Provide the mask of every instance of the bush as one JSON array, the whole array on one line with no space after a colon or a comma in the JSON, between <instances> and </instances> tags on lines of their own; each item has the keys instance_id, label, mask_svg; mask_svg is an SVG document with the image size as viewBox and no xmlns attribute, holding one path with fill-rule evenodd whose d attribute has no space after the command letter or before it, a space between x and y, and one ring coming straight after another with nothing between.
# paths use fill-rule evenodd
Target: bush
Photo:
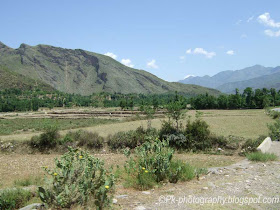
<instances>
[{"instance_id":1,"label":"bush","mask_svg":"<svg viewBox=\"0 0 280 210\"><path fill-rule=\"evenodd\" d=\"M133 149L143 144L146 140L151 139L157 137L157 131L154 129L148 129L146 130L142 128L144 127L140 127L135 130L137 131L119 132L113 135L108 136L107 144L111 150L115 150L127 148Z\"/></svg>"},{"instance_id":2,"label":"bush","mask_svg":"<svg viewBox=\"0 0 280 210\"><path fill-rule=\"evenodd\" d=\"M80 146L85 146L91 149L99 149L103 148L104 140L104 138L100 136L99 135L99 134L95 132L95 133L90 132L86 131L77 131L75 137L76 135L75 140L79 142L78 143L77 146L82 147Z\"/></svg>"},{"instance_id":3,"label":"bush","mask_svg":"<svg viewBox=\"0 0 280 210\"><path fill-rule=\"evenodd\" d=\"M195 168L187 164L180 160L175 160L177 161L172 161L170 166L169 181L169 182L173 183L177 183L179 180L186 181L193 179L196 175L196 173Z\"/></svg>"},{"instance_id":4,"label":"bush","mask_svg":"<svg viewBox=\"0 0 280 210\"><path fill-rule=\"evenodd\" d=\"M42 201L51 207L58 208L69 208L78 205L86 206L93 201L97 209L102 209L105 207L110 205L114 187L114 177L112 173L104 169L104 162L101 160L90 155L86 152L75 149L69 148L69 152L63 155L60 160L56 159L55 164L55 168L52 170L45 169L50 176L48 183L47 188L39 187L39 195Z\"/></svg>"},{"instance_id":5,"label":"bush","mask_svg":"<svg viewBox=\"0 0 280 210\"><path fill-rule=\"evenodd\" d=\"M257 161L261 162L274 161L278 159L278 158L275 154L271 153L270 153L255 152L251 153L250 153L245 156L251 161Z\"/></svg>"},{"instance_id":6,"label":"bush","mask_svg":"<svg viewBox=\"0 0 280 210\"><path fill-rule=\"evenodd\" d=\"M162 139L166 139L169 135L176 134L178 133L176 128L173 125L171 121L167 122L169 121L163 121L162 126L161 124L161 128L159 132L159 138Z\"/></svg>"},{"instance_id":7,"label":"bush","mask_svg":"<svg viewBox=\"0 0 280 210\"><path fill-rule=\"evenodd\" d=\"M59 140L59 136L57 127L50 127L46 128L45 132L40 135L41 136L36 136L32 137L30 142L30 146L34 148L38 148L40 150L50 149L55 147L58 144Z\"/></svg>"},{"instance_id":8,"label":"bush","mask_svg":"<svg viewBox=\"0 0 280 210\"><path fill-rule=\"evenodd\" d=\"M273 124L268 125L269 132L269 136L270 136L272 140L280 140L280 120L278 119L279 120L275 120L277 121Z\"/></svg>"},{"instance_id":9,"label":"bush","mask_svg":"<svg viewBox=\"0 0 280 210\"><path fill-rule=\"evenodd\" d=\"M259 138L255 139L248 139L242 146L241 154L245 154L255 152L257 151L257 147L261 144L266 137L264 136L260 136Z\"/></svg>"},{"instance_id":10,"label":"bush","mask_svg":"<svg viewBox=\"0 0 280 210\"><path fill-rule=\"evenodd\" d=\"M152 142L147 141L142 145L136 148L134 157L130 157L130 151L125 149L125 155L129 158L126 162L124 167L126 172L128 176L126 178L126 182L132 184L132 186L136 188L141 190L150 188L157 182L163 181L169 178L169 174L170 166L174 151L169 147L167 141L161 141L157 139Z\"/></svg>"},{"instance_id":11,"label":"bush","mask_svg":"<svg viewBox=\"0 0 280 210\"><path fill-rule=\"evenodd\" d=\"M280 112L272 110L269 110L269 116L273 118L274 119L279 119L280 117Z\"/></svg>"},{"instance_id":12,"label":"bush","mask_svg":"<svg viewBox=\"0 0 280 210\"><path fill-rule=\"evenodd\" d=\"M6 190L2 190L4 191L0 192L0 209L18 209L24 206L33 196L31 192L26 190L20 189L8 189Z\"/></svg>"}]
</instances>

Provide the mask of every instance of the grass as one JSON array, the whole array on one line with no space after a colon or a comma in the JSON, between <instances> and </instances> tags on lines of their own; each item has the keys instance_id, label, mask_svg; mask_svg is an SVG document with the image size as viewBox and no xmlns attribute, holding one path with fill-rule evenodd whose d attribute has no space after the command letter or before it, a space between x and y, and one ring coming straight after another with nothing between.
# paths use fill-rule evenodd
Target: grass
<instances>
[{"instance_id":1,"label":"grass","mask_svg":"<svg viewBox=\"0 0 280 210\"><path fill-rule=\"evenodd\" d=\"M24 187L34 185L39 185L43 183L43 181L42 177L37 177L29 176L31 177L27 177L23 179L19 179L14 181L14 185L18 187Z\"/></svg>"},{"instance_id":2,"label":"grass","mask_svg":"<svg viewBox=\"0 0 280 210\"><path fill-rule=\"evenodd\" d=\"M83 119L25 119L19 118L17 119L0 119L0 135L8 135L24 131L42 131L47 127L54 126L52 125L57 125L58 129L60 130L73 129L77 128L93 126L106 124L118 122L118 120L112 119L101 119L97 118Z\"/></svg>"},{"instance_id":3,"label":"grass","mask_svg":"<svg viewBox=\"0 0 280 210\"><path fill-rule=\"evenodd\" d=\"M253 152L255 153L250 153L245 156L251 161L264 162L270 161L274 161L278 159L278 158L275 154L271 153Z\"/></svg>"},{"instance_id":4,"label":"grass","mask_svg":"<svg viewBox=\"0 0 280 210\"><path fill-rule=\"evenodd\" d=\"M17 209L24 206L33 196L32 193L26 190L20 189L16 188L18 189L9 189L3 190L0 194L0 209Z\"/></svg>"}]
</instances>

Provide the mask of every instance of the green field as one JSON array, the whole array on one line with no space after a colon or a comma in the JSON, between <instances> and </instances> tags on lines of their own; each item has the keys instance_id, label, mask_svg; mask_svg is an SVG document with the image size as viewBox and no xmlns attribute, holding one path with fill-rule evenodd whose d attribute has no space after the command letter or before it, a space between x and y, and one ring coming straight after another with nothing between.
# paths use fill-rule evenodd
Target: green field
<instances>
[{"instance_id":1,"label":"green field","mask_svg":"<svg viewBox=\"0 0 280 210\"><path fill-rule=\"evenodd\" d=\"M0 135L4 135L17 134L24 132L34 132L43 131L46 127L51 126L57 126L58 130L72 129L86 127L94 126L103 124L114 123L118 122L118 120L114 119L102 119L98 118L84 119L25 119L20 118L16 119L0 119Z\"/></svg>"}]
</instances>

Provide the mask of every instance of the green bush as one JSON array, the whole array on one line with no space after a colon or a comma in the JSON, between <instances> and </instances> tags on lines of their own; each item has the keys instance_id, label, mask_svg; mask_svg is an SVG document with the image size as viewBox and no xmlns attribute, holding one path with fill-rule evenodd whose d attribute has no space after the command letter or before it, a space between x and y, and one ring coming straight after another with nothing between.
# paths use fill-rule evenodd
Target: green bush
<instances>
[{"instance_id":1,"label":"green bush","mask_svg":"<svg viewBox=\"0 0 280 210\"><path fill-rule=\"evenodd\" d=\"M269 136L270 136L272 140L280 140L280 121L278 118L275 123L271 124L268 125L269 132Z\"/></svg>"},{"instance_id":2,"label":"green bush","mask_svg":"<svg viewBox=\"0 0 280 210\"><path fill-rule=\"evenodd\" d=\"M104 140L104 138L100 136L99 135L99 134L95 132L95 133L84 131L79 131L76 136L77 136L75 140L79 142L78 143L77 146L81 147L82 146L86 146L87 148L94 149L99 149L103 148Z\"/></svg>"},{"instance_id":3,"label":"green bush","mask_svg":"<svg viewBox=\"0 0 280 210\"><path fill-rule=\"evenodd\" d=\"M279 119L280 117L280 112L272 110L269 111L269 116L273 118L274 119Z\"/></svg>"},{"instance_id":4,"label":"green bush","mask_svg":"<svg viewBox=\"0 0 280 210\"><path fill-rule=\"evenodd\" d=\"M59 136L57 127L53 126L54 127L50 127L46 128L45 132L40 135L41 136L36 136L32 137L30 142L30 146L34 148L38 148L40 150L50 149L55 147L59 142Z\"/></svg>"},{"instance_id":5,"label":"green bush","mask_svg":"<svg viewBox=\"0 0 280 210\"><path fill-rule=\"evenodd\" d=\"M175 160L177 161L172 161L170 166L169 177L169 182L173 183L177 183L179 180L183 181L187 181L192 179L196 176L196 172L195 168L187 164L180 160Z\"/></svg>"},{"instance_id":6,"label":"green bush","mask_svg":"<svg viewBox=\"0 0 280 210\"><path fill-rule=\"evenodd\" d=\"M128 148L132 149L143 144L143 143L149 139L151 139L157 137L157 131L154 129L148 129L146 130L142 128L144 127L140 127L133 131L123 132L119 132L113 135L109 135L107 141L107 143L110 149L112 150L116 150L121 149Z\"/></svg>"},{"instance_id":7,"label":"green bush","mask_svg":"<svg viewBox=\"0 0 280 210\"><path fill-rule=\"evenodd\" d=\"M75 205L87 206L93 202L97 209L102 209L105 207L110 205L114 188L114 177L111 171L107 171L105 170L103 161L90 155L89 153L75 149L69 148L69 152L65 153L60 160L56 159L55 164L55 168L52 170L45 169L50 176L47 187L45 188L39 186L39 195L42 201L50 207L59 208L69 208Z\"/></svg>"},{"instance_id":8,"label":"green bush","mask_svg":"<svg viewBox=\"0 0 280 210\"><path fill-rule=\"evenodd\" d=\"M251 161L265 162L270 161L274 161L278 159L278 158L275 154L271 153L270 153L255 152L251 153L250 153L245 156Z\"/></svg>"},{"instance_id":9,"label":"green bush","mask_svg":"<svg viewBox=\"0 0 280 210\"><path fill-rule=\"evenodd\" d=\"M17 209L18 209L24 206L33 196L31 192L26 190L20 189L7 189L0 192L0 209L6 210Z\"/></svg>"},{"instance_id":10,"label":"green bush","mask_svg":"<svg viewBox=\"0 0 280 210\"><path fill-rule=\"evenodd\" d=\"M241 150L241 154L245 154L255 152L257 151L257 147L261 144L266 137L264 136L260 136L259 138L255 139L249 139L242 145Z\"/></svg>"},{"instance_id":11,"label":"green bush","mask_svg":"<svg viewBox=\"0 0 280 210\"><path fill-rule=\"evenodd\" d=\"M170 121L163 121L163 122L159 131L159 138L162 139L166 139L169 135L176 134L178 133L177 129L174 127L172 122Z\"/></svg>"}]
</instances>

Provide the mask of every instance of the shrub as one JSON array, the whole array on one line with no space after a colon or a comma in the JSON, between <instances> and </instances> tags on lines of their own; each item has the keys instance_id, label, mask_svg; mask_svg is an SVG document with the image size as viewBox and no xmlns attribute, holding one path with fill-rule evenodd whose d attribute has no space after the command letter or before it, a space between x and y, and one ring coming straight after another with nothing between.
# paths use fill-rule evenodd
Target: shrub
<instances>
[{"instance_id":1,"label":"shrub","mask_svg":"<svg viewBox=\"0 0 280 210\"><path fill-rule=\"evenodd\" d=\"M39 195L42 201L51 207L58 208L69 208L78 204L84 206L88 205L89 203L93 201L97 209L102 209L105 207L110 205L114 187L114 177L111 171L106 171L104 168L104 162L101 160L90 155L89 153L75 149L69 148L69 152L63 155L60 160L56 159L55 164L55 168L52 170L45 169L50 176L47 188L39 187Z\"/></svg>"},{"instance_id":2,"label":"shrub","mask_svg":"<svg viewBox=\"0 0 280 210\"><path fill-rule=\"evenodd\" d=\"M55 147L58 144L59 140L59 136L57 127L53 126L54 127L50 127L46 128L45 132L40 135L41 136L36 136L32 137L30 142L30 146L34 148L38 148L40 150L50 149Z\"/></svg>"},{"instance_id":3,"label":"shrub","mask_svg":"<svg viewBox=\"0 0 280 210\"><path fill-rule=\"evenodd\" d=\"M26 190L20 189L7 189L0 192L0 209L18 209L24 206L33 196L31 192Z\"/></svg>"},{"instance_id":4,"label":"shrub","mask_svg":"<svg viewBox=\"0 0 280 210\"><path fill-rule=\"evenodd\" d=\"M186 128L184 132L187 141L183 144L183 147L192 150L205 150L212 147L212 143L210 137L210 132L208 124L204 121L200 119L196 119L196 120L192 122L189 119L187 122Z\"/></svg>"},{"instance_id":5,"label":"shrub","mask_svg":"<svg viewBox=\"0 0 280 210\"><path fill-rule=\"evenodd\" d=\"M272 110L268 110L270 111L268 112L270 117L272 117L274 119L279 119L280 117L280 112Z\"/></svg>"},{"instance_id":6,"label":"shrub","mask_svg":"<svg viewBox=\"0 0 280 210\"><path fill-rule=\"evenodd\" d=\"M169 178L169 182L173 183L177 183L179 180L186 181L193 179L196 175L196 171L194 167L193 167L188 164L187 164L180 160L175 160L177 161L172 161L170 167Z\"/></svg>"},{"instance_id":7,"label":"shrub","mask_svg":"<svg viewBox=\"0 0 280 210\"><path fill-rule=\"evenodd\" d=\"M270 153L255 152L251 153L250 153L245 156L251 161L257 161L262 162L273 161L277 160L278 157L275 154L271 153Z\"/></svg>"},{"instance_id":8,"label":"shrub","mask_svg":"<svg viewBox=\"0 0 280 210\"><path fill-rule=\"evenodd\" d=\"M157 139L153 142L148 141L136 148L134 157L130 156L130 151L125 149L125 154L128 159L125 164L124 168L128 176L126 178L126 183L130 183L134 187L141 190L150 188L157 182L163 181L168 179L170 166L174 151L169 147L167 141L161 141Z\"/></svg>"},{"instance_id":9,"label":"shrub","mask_svg":"<svg viewBox=\"0 0 280 210\"><path fill-rule=\"evenodd\" d=\"M269 132L269 136L270 136L272 140L280 140L280 121L279 119L273 124L269 124L268 126Z\"/></svg>"},{"instance_id":10,"label":"shrub","mask_svg":"<svg viewBox=\"0 0 280 210\"><path fill-rule=\"evenodd\" d=\"M162 139L166 139L169 135L176 134L177 134L177 130L173 125L171 121L163 121L162 126L161 124L161 128L159 132L159 138Z\"/></svg>"},{"instance_id":11,"label":"shrub","mask_svg":"<svg viewBox=\"0 0 280 210\"><path fill-rule=\"evenodd\" d=\"M107 144L111 150L116 150L121 149L128 148L132 149L143 144L146 140L151 139L157 137L157 131L154 129L148 129L146 130L142 128L144 127L140 127L135 130L137 131L119 132L113 135L108 136Z\"/></svg>"},{"instance_id":12,"label":"shrub","mask_svg":"<svg viewBox=\"0 0 280 210\"><path fill-rule=\"evenodd\" d=\"M256 152L257 151L257 147L261 144L266 137L264 136L260 136L259 138L255 139L248 139L242 146L241 154L245 154L253 152Z\"/></svg>"}]
</instances>

